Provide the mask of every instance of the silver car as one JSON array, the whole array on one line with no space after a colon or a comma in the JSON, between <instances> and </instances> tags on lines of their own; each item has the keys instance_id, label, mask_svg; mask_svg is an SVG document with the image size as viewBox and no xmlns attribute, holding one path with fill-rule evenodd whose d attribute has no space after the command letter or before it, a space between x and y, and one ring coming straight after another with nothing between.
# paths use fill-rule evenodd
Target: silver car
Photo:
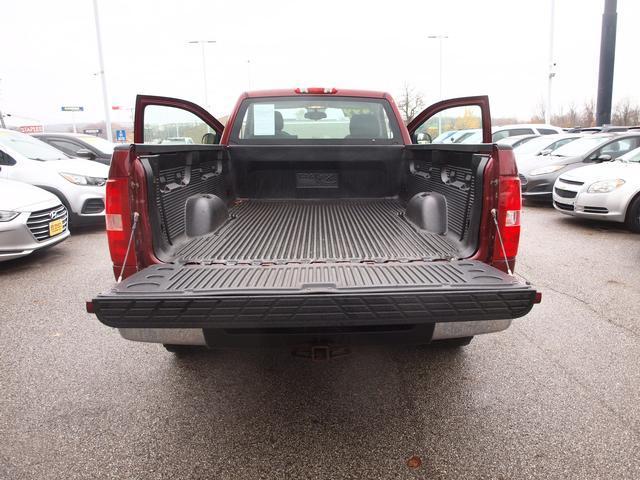
<instances>
[{"instance_id":1,"label":"silver car","mask_svg":"<svg viewBox=\"0 0 640 480\"><path fill-rule=\"evenodd\" d=\"M0 128L0 177L27 183L39 187L56 195L68 211L71 227L81 224L104 222L105 208L105 186L109 168L105 165L89 160L67 157L64 153L33 137L22 133Z\"/></svg>"},{"instance_id":2,"label":"silver car","mask_svg":"<svg viewBox=\"0 0 640 480\"><path fill-rule=\"evenodd\" d=\"M619 222L624 222L631 231L640 232L640 148L636 148L612 161L604 163L574 169L561 175L555 182L553 190L553 204L556 210L569 215L586 218Z\"/></svg>"},{"instance_id":3,"label":"silver car","mask_svg":"<svg viewBox=\"0 0 640 480\"><path fill-rule=\"evenodd\" d=\"M0 179L0 261L15 259L29 254L36 250L52 246L61 242L69 237L68 222L68 212L56 196L42 189L20 182Z\"/></svg>"}]
</instances>

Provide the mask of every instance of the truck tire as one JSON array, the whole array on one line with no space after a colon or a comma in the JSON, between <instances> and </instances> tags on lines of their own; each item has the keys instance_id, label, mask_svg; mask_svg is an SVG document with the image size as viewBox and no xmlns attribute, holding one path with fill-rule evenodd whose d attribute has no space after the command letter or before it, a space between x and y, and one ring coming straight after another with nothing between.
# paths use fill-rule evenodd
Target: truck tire
<instances>
[{"instance_id":1,"label":"truck tire","mask_svg":"<svg viewBox=\"0 0 640 480\"><path fill-rule=\"evenodd\" d=\"M625 224L629 230L636 233L640 233L640 196L637 196L631 203L628 208L626 218Z\"/></svg>"},{"instance_id":2,"label":"truck tire","mask_svg":"<svg viewBox=\"0 0 640 480\"><path fill-rule=\"evenodd\" d=\"M463 347L469 345L474 337L472 335L467 337L453 338L448 339L436 340L432 341L430 345L438 348L453 349Z\"/></svg>"}]
</instances>

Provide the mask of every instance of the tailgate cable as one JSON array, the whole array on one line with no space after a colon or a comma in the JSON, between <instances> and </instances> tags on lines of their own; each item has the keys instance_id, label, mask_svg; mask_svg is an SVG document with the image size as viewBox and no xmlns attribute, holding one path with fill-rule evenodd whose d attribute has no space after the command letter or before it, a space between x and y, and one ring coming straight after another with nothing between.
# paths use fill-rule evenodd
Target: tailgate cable
<instances>
[{"instance_id":1,"label":"tailgate cable","mask_svg":"<svg viewBox=\"0 0 640 480\"><path fill-rule=\"evenodd\" d=\"M494 223L495 224L499 242L502 250L504 261L506 265L507 271L510 276L515 276L511 270L507 259L506 252L501 235L497 219L497 211L494 207L491 211L491 213Z\"/></svg>"},{"instance_id":2,"label":"tailgate cable","mask_svg":"<svg viewBox=\"0 0 640 480\"><path fill-rule=\"evenodd\" d=\"M132 244L133 239L138 222L139 216L139 212L134 212L133 219L132 228L125 255L122 267L118 278L117 283L121 283L122 279L129 254Z\"/></svg>"}]
</instances>

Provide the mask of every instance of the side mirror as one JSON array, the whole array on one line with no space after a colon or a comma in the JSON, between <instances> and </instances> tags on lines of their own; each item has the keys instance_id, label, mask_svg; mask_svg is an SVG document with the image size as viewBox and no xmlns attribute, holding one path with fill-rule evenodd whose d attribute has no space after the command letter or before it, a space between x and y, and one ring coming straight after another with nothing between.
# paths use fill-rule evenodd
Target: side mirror
<instances>
[{"instance_id":1,"label":"side mirror","mask_svg":"<svg viewBox=\"0 0 640 480\"><path fill-rule=\"evenodd\" d=\"M206 144L213 145L219 143L218 140L218 134L209 132L203 135L201 141L202 144Z\"/></svg>"},{"instance_id":2,"label":"side mirror","mask_svg":"<svg viewBox=\"0 0 640 480\"><path fill-rule=\"evenodd\" d=\"M608 162L612 160L612 156L608 154L601 154L596 158L596 162Z\"/></svg>"},{"instance_id":3,"label":"side mirror","mask_svg":"<svg viewBox=\"0 0 640 480\"><path fill-rule=\"evenodd\" d=\"M75 156L78 157L87 159L92 160L96 158L96 155L90 151L86 149L80 149L75 152Z\"/></svg>"},{"instance_id":4,"label":"side mirror","mask_svg":"<svg viewBox=\"0 0 640 480\"><path fill-rule=\"evenodd\" d=\"M553 150L551 149L544 149L538 154L541 155L549 155L551 154Z\"/></svg>"}]
</instances>

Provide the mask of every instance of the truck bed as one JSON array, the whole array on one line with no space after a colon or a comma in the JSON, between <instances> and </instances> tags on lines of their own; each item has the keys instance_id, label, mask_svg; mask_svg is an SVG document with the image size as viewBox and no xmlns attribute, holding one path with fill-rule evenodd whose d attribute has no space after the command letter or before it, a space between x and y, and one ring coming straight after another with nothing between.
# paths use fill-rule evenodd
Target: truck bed
<instances>
[{"instance_id":1,"label":"truck bed","mask_svg":"<svg viewBox=\"0 0 640 480\"><path fill-rule=\"evenodd\" d=\"M404 217L405 207L397 199L281 200L266 200L240 199L230 208L228 221L211 234L191 239L181 246L174 255L178 262L219 263L256 263L363 262L368 261L379 262L451 259L457 257L457 251L453 244L444 236L418 229Z\"/></svg>"}]
</instances>

